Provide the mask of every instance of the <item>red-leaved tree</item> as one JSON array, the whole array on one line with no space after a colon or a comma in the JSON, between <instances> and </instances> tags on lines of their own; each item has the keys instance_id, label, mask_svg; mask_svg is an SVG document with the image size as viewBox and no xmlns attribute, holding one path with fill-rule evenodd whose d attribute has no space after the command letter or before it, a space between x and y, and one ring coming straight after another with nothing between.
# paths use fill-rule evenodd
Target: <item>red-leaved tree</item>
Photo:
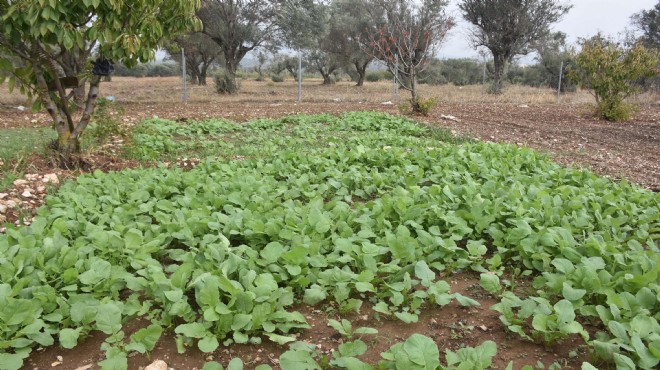
<instances>
[{"instance_id":1,"label":"red-leaved tree","mask_svg":"<svg viewBox=\"0 0 660 370\"><path fill-rule=\"evenodd\" d=\"M455 25L453 18L447 14L445 10L448 2L444 0L423 0L418 3L394 0L372 0L371 9L382 22L370 36L368 47L372 52L374 57L384 63L393 74L398 75L399 83L402 88L411 92L411 101L413 112L420 112L420 101L417 89L417 78L424 70L451 28Z\"/></svg>"}]
</instances>

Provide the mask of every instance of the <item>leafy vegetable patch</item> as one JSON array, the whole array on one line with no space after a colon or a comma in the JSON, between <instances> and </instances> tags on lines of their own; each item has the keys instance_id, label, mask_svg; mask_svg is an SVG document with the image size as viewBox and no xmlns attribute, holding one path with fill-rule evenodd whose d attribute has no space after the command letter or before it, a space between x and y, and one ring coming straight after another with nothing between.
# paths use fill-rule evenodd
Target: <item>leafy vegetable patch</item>
<instances>
[{"instance_id":1,"label":"leafy vegetable patch","mask_svg":"<svg viewBox=\"0 0 660 370\"><path fill-rule=\"evenodd\" d=\"M401 118L372 113L354 113L341 116L302 116L256 121L243 125L222 121L200 122L181 128L168 121L148 121L142 144L151 146L143 154L155 157L172 149L174 154L200 143L219 143L245 130L242 149L254 154L241 162L209 158L192 170L159 168L87 175L65 185L40 209L30 228L10 228L0 238L0 303L0 357L0 368L18 369L33 347L58 344L70 349L94 329L110 335L103 345L107 358L100 364L107 369L126 369L128 352L149 352L166 329L175 332L180 351L192 345L207 353L231 343L295 342L280 363L313 360L313 353L291 335L308 326L304 316L291 308L298 303L317 305L334 299L342 312L357 312L366 301L383 316L414 323L424 306L443 306L454 300L467 307L479 302L451 291L448 283L438 277L443 273L467 268L482 274L482 287L502 300L495 308L508 329L526 338L550 344L579 333L598 356L623 368L654 368L660 359L659 286L660 196L623 182L618 184L586 172L563 168L531 150L501 145L478 143L453 144L426 137L428 129ZM419 334L383 353L383 366L395 368L434 368L440 365L438 348ZM448 368L486 368L496 351L495 344L487 341L477 348L446 352L444 360ZM501 286L499 276L516 268L534 277L535 296L519 297ZM339 368L367 368L356 362L363 345L352 343L331 365ZM153 324L126 338L121 325L134 317L145 317ZM593 338L581 326L586 321L597 323L601 329ZM353 328L337 321L333 326L351 336Z\"/></svg>"}]
</instances>

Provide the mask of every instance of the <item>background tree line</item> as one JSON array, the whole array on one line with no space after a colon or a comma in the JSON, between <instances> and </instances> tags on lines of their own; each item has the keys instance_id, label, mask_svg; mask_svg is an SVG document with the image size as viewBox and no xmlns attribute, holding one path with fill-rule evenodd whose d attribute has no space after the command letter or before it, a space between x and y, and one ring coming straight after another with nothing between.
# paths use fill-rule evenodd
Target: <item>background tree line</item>
<instances>
[{"instance_id":1,"label":"background tree line","mask_svg":"<svg viewBox=\"0 0 660 370\"><path fill-rule=\"evenodd\" d=\"M411 109L417 113L423 102L416 89L420 82L465 84L473 82L478 63L467 60L437 61L435 56L456 20L446 12L448 0L199 0L184 2L177 0L134 0L119 2L112 0L86 0L75 2L28 0L20 1L0 0L0 82L9 79L9 86L35 98L35 109L45 107L52 119L59 138L53 145L63 167L72 165L71 156L80 151L79 137L87 126L96 105L101 77L110 72L108 61L128 67L154 59L156 49L165 48L175 61L185 57L188 73L197 83L204 84L211 66L217 62L224 72L215 79L218 92L232 94L238 90L237 75L240 65L248 53L291 51L304 56L306 69L319 73L325 84L332 84L339 71L344 71L360 85L366 80L368 65L377 60L397 79L400 87L410 92ZM573 70L562 84L569 89L572 82L593 91L600 110L619 113L603 114L606 118L625 117L622 101L642 87L657 86L658 22L659 5L639 13L631 20L641 36L625 44L598 35L581 41L579 53L566 43L566 35L550 32L550 28L570 10L570 3L558 0L460 0L460 16L472 25L472 45L487 51L491 93L501 94L506 80L540 86L551 84L559 78L557 65L563 63ZM537 51L539 64L523 69L511 67L516 58ZM275 64L294 74L298 66L285 58ZM147 72L162 76L170 72L160 65ZM267 58L261 53L258 68L261 80ZM73 112L82 109L82 118L74 123Z\"/></svg>"}]
</instances>

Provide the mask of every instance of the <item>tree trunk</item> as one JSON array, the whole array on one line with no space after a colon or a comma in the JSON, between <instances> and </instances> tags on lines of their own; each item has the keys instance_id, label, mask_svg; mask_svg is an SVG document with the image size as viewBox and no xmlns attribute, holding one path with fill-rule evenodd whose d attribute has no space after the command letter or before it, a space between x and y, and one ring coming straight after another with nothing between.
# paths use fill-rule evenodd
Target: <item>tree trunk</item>
<instances>
[{"instance_id":1,"label":"tree trunk","mask_svg":"<svg viewBox=\"0 0 660 370\"><path fill-rule=\"evenodd\" d=\"M366 75L366 70L369 63L369 61L365 63L361 64L360 63L356 61L355 64L356 69L358 76L357 82L356 86L360 87L363 86Z\"/></svg>"},{"instance_id":2,"label":"tree trunk","mask_svg":"<svg viewBox=\"0 0 660 370\"><path fill-rule=\"evenodd\" d=\"M413 68L410 75L411 83L411 104L413 113L420 113L419 101L417 100L419 99L417 91L417 81L416 74L414 68Z\"/></svg>"},{"instance_id":3,"label":"tree trunk","mask_svg":"<svg viewBox=\"0 0 660 370\"><path fill-rule=\"evenodd\" d=\"M236 94L238 91L238 86L236 80L236 74L240 61L235 61L227 59L226 62L226 67L227 77L230 83L229 84L232 88L227 91L228 94Z\"/></svg>"},{"instance_id":4,"label":"tree trunk","mask_svg":"<svg viewBox=\"0 0 660 370\"><path fill-rule=\"evenodd\" d=\"M207 85L207 74L208 66L207 64L203 64L200 70L199 77L198 79L199 85Z\"/></svg>"},{"instance_id":5,"label":"tree trunk","mask_svg":"<svg viewBox=\"0 0 660 370\"><path fill-rule=\"evenodd\" d=\"M332 76L329 74L328 74L321 72L321 74L323 77L323 85L331 85L335 82L332 80Z\"/></svg>"},{"instance_id":6,"label":"tree trunk","mask_svg":"<svg viewBox=\"0 0 660 370\"><path fill-rule=\"evenodd\" d=\"M99 84L101 80L101 76L93 76L90 81L90 87L88 93L84 111L77 125L72 129L67 125L63 124L56 124L56 129L58 136L56 144L54 148L58 156L57 160L60 167L70 169L78 166L75 156L81 153L80 137L90 122L98 97L99 88ZM58 107L62 112L62 107ZM60 114L68 114L64 112Z\"/></svg>"},{"instance_id":7,"label":"tree trunk","mask_svg":"<svg viewBox=\"0 0 660 370\"><path fill-rule=\"evenodd\" d=\"M492 94L502 94L503 86L503 81L506 65L507 59L505 55L497 54L494 53L494 68L493 83L489 92Z\"/></svg>"},{"instance_id":8,"label":"tree trunk","mask_svg":"<svg viewBox=\"0 0 660 370\"><path fill-rule=\"evenodd\" d=\"M81 105L85 102L85 98L86 90L85 81L83 80L80 85L79 87L73 89L73 99L77 106Z\"/></svg>"},{"instance_id":9,"label":"tree trunk","mask_svg":"<svg viewBox=\"0 0 660 370\"><path fill-rule=\"evenodd\" d=\"M60 168L67 169L73 169L79 166L75 158L81 152L81 148L79 138L70 136L68 137L58 137L56 150L57 156L57 162Z\"/></svg>"}]
</instances>

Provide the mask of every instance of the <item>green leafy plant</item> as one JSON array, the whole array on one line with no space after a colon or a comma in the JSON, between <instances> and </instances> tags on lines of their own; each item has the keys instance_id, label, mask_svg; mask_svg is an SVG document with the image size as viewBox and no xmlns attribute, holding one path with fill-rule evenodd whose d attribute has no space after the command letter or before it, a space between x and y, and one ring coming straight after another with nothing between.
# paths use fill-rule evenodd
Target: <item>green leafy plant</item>
<instances>
[{"instance_id":1,"label":"green leafy plant","mask_svg":"<svg viewBox=\"0 0 660 370\"><path fill-rule=\"evenodd\" d=\"M128 134L127 130L122 125L122 117L124 113L124 109L118 103L100 97L97 101L97 107L94 112L90 126L85 132L86 144L94 146L100 146L107 143L110 139L115 137L125 139Z\"/></svg>"},{"instance_id":2,"label":"green leafy plant","mask_svg":"<svg viewBox=\"0 0 660 370\"><path fill-rule=\"evenodd\" d=\"M646 49L640 43L629 48L624 47L613 41L607 39L600 34L582 41L582 50L576 58L576 68L570 74L572 80L589 90L596 98L596 110L599 115L610 121L625 121L629 119L635 106L625 100L640 89L637 83L638 79L651 77L657 75L659 60L657 50Z\"/></svg>"},{"instance_id":3,"label":"green leafy plant","mask_svg":"<svg viewBox=\"0 0 660 370\"><path fill-rule=\"evenodd\" d=\"M418 96L416 100L412 100L401 103L398 106L399 111L401 114L408 115L408 114L417 115L428 116L430 112L437 104L437 98L433 97L425 98Z\"/></svg>"},{"instance_id":4,"label":"green leafy plant","mask_svg":"<svg viewBox=\"0 0 660 370\"><path fill-rule=\"evenodd\" d=\"M658 296L660 196L625 182L614 182L574 168L563 168L538 152L513 146L472 142L446 142L430 137L428 128L401 117L371 112L354 112L341 115L302 115L256 120L242 124L221 120L179 123L156 118L136 126L130 145L144 160L169 159L193 153L202 159L194 169L160 166L108 173L96 172L63 184L57 194L49 197L29 227L8 226L0 241L0 360L3 368L18 369L33 347L60 344L72 347L94 329L107 333L105 365L122 368L131 352L149 352L160 328L171 328L180 352L193 346L207 352L235 343L259 343L263 338L291 348L281 360L281 366L361 366L353 355L363 351L357 332L340 321L334 324L353 339L332 359L296 342L296 334L308 327L305 317L294 308L303 303L313 305L331 303L341 311L356 312L367 301L379 315L414 323L424 306L449 304L453 300L464 307L480 304L474 298L450 291L450 285L440 277L458 270L503 272L510 269L519 280L527 273L528 297L514 296L512 285L484 274L483 287L502 296L498 309L508 329L538 342L556 343L573 334L584 335L579 322L589 322L604 329L585 344L608 363L653 368L659 356ZM417 337L394 351L421 366L414 354L421 347L431 365L436 352L427 340ZM127 338L123 324L138 317L155 324Z\"/></svg>"}]
</instances>

